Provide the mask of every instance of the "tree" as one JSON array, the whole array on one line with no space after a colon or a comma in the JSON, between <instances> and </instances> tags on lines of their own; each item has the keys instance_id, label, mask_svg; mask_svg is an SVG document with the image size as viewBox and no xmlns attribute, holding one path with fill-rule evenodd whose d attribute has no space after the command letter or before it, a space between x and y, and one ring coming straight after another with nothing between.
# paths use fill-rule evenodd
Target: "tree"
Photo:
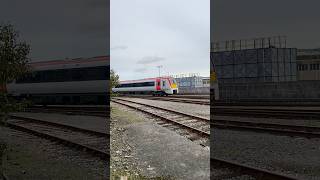
<instances>
[{"instance_id":1,"label":"tree","mask_svg":"<svg viewBox=\"0 0 320 180\"><path fill-rule=\"evenodd\" d=\"M25 103L21 103L17 102L8 96L6 89L6 84L11 81L20 77L29 72L29 65L28 67L29 58L27 57L30 51L30 46L24 41L19 41L19 33L14 29L13 25L9 24L2 24L0 27L0 115L5 122L10 112L18 110L22 108Z\"/></svg>"},{"instance_id":2,"label":"tree","mask_svg":"<svg viewBox=\"0 0 320 180\"><path fill-rule=\"evenodd\" d=\"M110 91L110 95L112 96L114 95L112 91L112 88L116 87L119 83L119 74L118 76L112 68L110 71L110 84L111 82Z\"/></svg>"}]
</instances>

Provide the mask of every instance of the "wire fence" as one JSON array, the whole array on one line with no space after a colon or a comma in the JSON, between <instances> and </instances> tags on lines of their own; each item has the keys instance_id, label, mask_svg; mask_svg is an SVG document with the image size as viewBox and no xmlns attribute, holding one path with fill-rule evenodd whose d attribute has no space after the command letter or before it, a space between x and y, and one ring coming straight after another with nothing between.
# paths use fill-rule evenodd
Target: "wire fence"
<instances>
[{"instance_id":1,"label":"wire fence","mask_svg":"<svg viewBox=\"0 0 320 180\"><path fill-rule=\"evenodd\" d=\"M286 48L287 44L287 40L286 36L274 36L272 37L265 37L248 39L234 40L223 41L213 42L211 44L211 52L231 51L247 49L267 48Z\"/></svg>"}]
</instances>

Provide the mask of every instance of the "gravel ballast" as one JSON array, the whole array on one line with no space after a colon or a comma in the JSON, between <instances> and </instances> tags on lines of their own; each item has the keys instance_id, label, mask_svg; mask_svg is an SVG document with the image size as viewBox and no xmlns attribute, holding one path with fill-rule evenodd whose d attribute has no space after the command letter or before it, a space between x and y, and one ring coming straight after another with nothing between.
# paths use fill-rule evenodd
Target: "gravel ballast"
<instances>
[{"instance_id":1,"label":"gravel ballast","mask_svg":"<svg viewBox=\"0 0 320 180\"><path fill-rule=\"evenodd\" d=\"M92 156L85 152L69 148L57 143L22 132L10 129L6 127L0 126L0 141L6 143L7 147L3 164L5 173L9 179L87 179L106 179L109 177L108 170L109 164L104 160Z\"/></svg>"},{"instance_id":2,"label":"gravel ballast","mask_svg":"<svg viewBox=\"0 0 320 180\"><path fill-rule=\"evenodd\" d=\"M176 102L163 101L157 100L153 100L137 98L125 98L121 97L121 99L124 99L137 102L151 105L169 109L182 112L189 114L190 114L203 117L210 118L210 106L206 105L192 104Z\"/></svg>"},{"instance_id":3,"label":"gravel ballast","mask_svg":"<svg viewBox=\"0 0 320 180\"><path fill-rule=\"evenodd\" d=\"M211 156L234 161L256 167L258 167L272 171L275 171L297 177L300 179L320 179L320 139L316 138L310 139L298 137L292 137L268 134L261 133L227 130L213 129L211 132Z\"/></svg>"}]
</instances>

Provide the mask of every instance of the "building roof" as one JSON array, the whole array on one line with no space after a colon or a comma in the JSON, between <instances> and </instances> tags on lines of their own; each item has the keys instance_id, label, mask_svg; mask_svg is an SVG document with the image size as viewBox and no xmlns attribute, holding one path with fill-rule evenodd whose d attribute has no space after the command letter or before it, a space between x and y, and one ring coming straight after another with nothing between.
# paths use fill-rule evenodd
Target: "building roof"
<instances>
[{"instance_id":1,"label":"building roof","mask_svg":"<svg viewBox=\"0 0 320 180\"><path fill-rule=\"evenodd\" d=\"M95 56L97 57L83 58L66 59L60 60L55 60L43 61L33 62L29 63L31 66L36 67L44 66L57 65L76 64L82 64L96 62L110 61L110 56Z\"/></svg>"}]
</instances>

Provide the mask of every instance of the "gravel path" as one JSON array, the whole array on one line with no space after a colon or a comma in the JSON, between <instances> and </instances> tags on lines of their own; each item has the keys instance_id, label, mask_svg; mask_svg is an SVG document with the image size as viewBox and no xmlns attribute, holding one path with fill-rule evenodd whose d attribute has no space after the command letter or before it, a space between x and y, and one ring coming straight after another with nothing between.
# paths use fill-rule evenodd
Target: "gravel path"
<instances>
[{"instance_id":1,"label":"gravel path","mask_svg":"<svg viewBox=\"0 0 320 180\"><path fill-rule=\"evenodd\" d=\"M148 104L161 107L178 111L186 113L203 117L210 118L210 106L206 105L190 104L177 102L173 102L157 100L152 100L137 98L122 98L125 99L137 102Z\"/></svg>"},{"instance_id":2,"label":"gravel path","mask_svg":"<svg viewBox=\"0 0 320 180\"><path fill-rule=\"evenodd\" d=\"M267 169L273 171L283 172L293 176L297 176L301 179L320 179L320 138L314 139L298 138L250 132L243 132L227 130L214 129L211 133L213 139L211 139L211 156L232 160L249 165Z\"/></svg>"}]
</instances>

